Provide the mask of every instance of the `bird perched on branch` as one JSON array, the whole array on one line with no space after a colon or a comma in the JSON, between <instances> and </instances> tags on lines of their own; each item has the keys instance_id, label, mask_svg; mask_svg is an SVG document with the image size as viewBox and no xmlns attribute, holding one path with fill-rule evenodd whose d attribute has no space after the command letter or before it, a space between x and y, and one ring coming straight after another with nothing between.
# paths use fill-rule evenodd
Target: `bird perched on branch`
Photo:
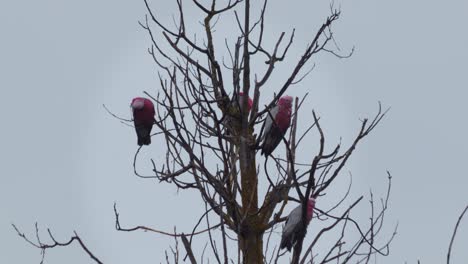
<instances>
[{"instance_id":1,"label":"bird perched on branch","mask_svg":"<svg viewBox=\"0 0 468 264\"><path fill-rule=\"evenodd\" d=\"M292 104L293 98L290 96L283 96L279 98L277 105L271 108L265 120L264 125L264 129L262 138L261 153L262 155L269 156L279 144L286 133L290 125L291 120Z\"/></svg>"},{"instance_id":2,"label":"bird perched on branch","mask_svg":"<svg viewBox=\"0 0 468 264\"><path fill-rule=\"evenodd\" d=\"M243 92L239 92L238 97L238 102L241 109L242 109L243 105L242 102L244 95L244 93ZM252 99L249 96L248 99L248 111L250 111L252 107L253 103Z\"/></svg>"},{"instance_id":3,"label":"bird perched on branch","mask_svg":"<svg viewBox=\"0 0 468 264\"><path fill-rule=\"evenodd\" d=\"M243 101L244 95L243 91L238 93L237 101L231 101L231 109L226 116L226 118L223 122L223 125L226 127L227 131L227 135L232 135L235 130L236 132L236 127L239 126L240 114L243 108ZM247 105L247 109L248 113L251 110L253 102L251 98L249 96L248 98Z\"/></svg>"},{"instance_id":4,"label":"bird perched on branch","mask_svg":"<svg viewBox=\"0 0 468 264\"><path fill-rule=\"evenodd\" d=\"M151 137L150 135L155 119L154 120L155 111L153 103L148 98L137 97L132 100L131 105L133 116L135 128L138 140L137 142L139 146L151 144Z\"/></svg>"},{"instance_id":5,"label":"bird perched on branch","mask_svg":"<svg viewBox=\"0 0 468 264\"><path fill-rule=\"evenodd\" d=\"M307 202L307 206L306 211L307 212L306 219L307 222L304 224L302 224L302 204L293 209L288 217L283 230L280 246L280 249L287 248L288 251L290 251L292 247L296 242L302 231L304 236L307 231L307 227L312 218L315 205L315 199L312 197L310 197Z\"/></svg>"}]
</instances>

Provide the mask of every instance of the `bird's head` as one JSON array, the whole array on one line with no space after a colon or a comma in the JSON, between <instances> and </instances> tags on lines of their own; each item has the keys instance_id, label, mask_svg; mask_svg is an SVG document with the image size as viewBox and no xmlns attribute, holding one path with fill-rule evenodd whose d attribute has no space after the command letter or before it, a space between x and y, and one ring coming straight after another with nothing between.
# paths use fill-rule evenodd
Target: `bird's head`
<instances>
[{"instance_id":1,"label":"bird's head","mask_svg":"<svg viewBox=\"0 0 468 264\"><path fill-rule=\"evenodd\" d=\"M288 108L290 109L292 107L293 97L285 95L285 96L280 97L278 101L278 105L281 107Z\"/></svg>"},{"instance_id":2,"label":"bird's head","mask_svg":"<svg viewBox=\"0 0 468 264\"><path fill-rule=\"evenodd\" d=\"M140 110L144 108L144 106L145 102L144 104L145 99L140 97L139 97L132 99L131 108L134 110Z\"/></svg>"},{"instance_id":3,"label":"bird's head","mask_svg":"<svg viewBox=\"0 0 468 264\"><path fill-rule=\"evenodd\" d=\"M314 198L311 196L308 201L307 206L307 220L310 221L312 219L313 213L315 206L315 202L316 204L315 198Z\"/></svg>"}]
</instances>

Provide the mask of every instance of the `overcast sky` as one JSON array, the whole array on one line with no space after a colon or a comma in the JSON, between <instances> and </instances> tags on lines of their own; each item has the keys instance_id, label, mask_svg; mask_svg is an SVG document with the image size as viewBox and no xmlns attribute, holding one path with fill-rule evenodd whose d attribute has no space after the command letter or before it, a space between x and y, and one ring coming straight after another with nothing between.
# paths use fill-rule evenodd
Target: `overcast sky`
<instances>
[{"instance_id":1,"label":"overcast sky","mask_svg":"<svg viewBox=\"0 0 468 264\"><path fill-rule=\"evenodd\" d=\"M194 201L200 197L192 192L179 192L171 186L134 177L132 169L132 158L137 147L133 129L123 125L106 113L101 104L105 104L118 114L128 118L130 99L146 91L154 93L159 85L154 64L146 51L150 44L147 34L138 26L137 21L144 18L145 10L143 1L90 1L27 0L0 2L0 112L2 123L0 138L0 263L39 263L39 252L17 237L10 223L15 223L25 232L33 234L36 220L42 230L49 226L59 240L67 240L75 229L95 253L106 263L155 263L164 260L163 251L172 240L146 233L123 233L115 231L112 205L115 200L121 212L122 221L129 226L143 224L169 231L177 224L179 231L191 230L201 210ZM308 107L303 114L305 120L312 107L319 113L331 145L342 137L345 143L358 131L359 120L376 112L378 100L391 109L387 117L356 151L345 170L353 173L354 192L367 195L371 188L377 196L383 196L386 186L386 169L393 173L393 188L385 233L390 234L394 225L399 222L398 234L391 246L390 257L378 258L378 263L417 263L443 263L455 221L468 202L465 162L468 155L467 90L468 2L460 0L434 1L395 1L342 0L342 18L334 25L335 37L344 53L355 46L355 54L349 59L341 60L329 55L320 55L313 60L317 67L304 82L291 88L290 94L300 96L309 91ZM290 50L292 59L297 58L328 13L328 1L298 1L294 4L271 0L266 24L268 31L265 42L272 41L279 33L296 27L297 40ZM92 263L77 246L48 251L47 263ZM460 226L453 250L452 263L466 263L468 256L468 217ZM176 9L165 1L153 1L154 10L169 24ZM291 65L287 61L270 83L271 94L288 73ZM221 42L236 28L232 19L215 32ZM156 144L143 150L142 159L163 157ZM187 11L190 21L197 21L196 13ZM364 218L369 211L361 210ZM193 30L200 26L193 22ZM311 155L305 151L301 155Z\"/></svg>"}]
</instances>

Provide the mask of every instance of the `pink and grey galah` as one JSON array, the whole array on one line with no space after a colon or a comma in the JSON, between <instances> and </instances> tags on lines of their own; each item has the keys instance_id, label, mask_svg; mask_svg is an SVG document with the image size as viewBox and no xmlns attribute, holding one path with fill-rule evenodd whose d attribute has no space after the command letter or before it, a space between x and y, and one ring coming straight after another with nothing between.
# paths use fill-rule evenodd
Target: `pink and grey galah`
<instances>
[{"instance_id":1,"label":"pink and grey galah","mask_svg":"<svg viewBox=\"0 0 468 264\"><path fill-rule=\"evenodd\" d=\"M244 95L244 93L243 92L239 92L238 100L240 108L242 109L243 106L242 102ZM248 111L250 111L252 107L253 103L252 99L249 96L248 99Z\"/></svg>"},{"instance_id":2,"label":"pink and grey galah","mask_svg":"<svg viewBox=\"0 0 468 264\"><path fill-rule=\"evenodd\" d=\"M229 114L224 118L227 118L223 121L223 125L227 128L228 134L233 134L235 123L236 125L235 117L230 114ZM230 105L232 109L238 111L240 106L240 108L241 112L243 107L243 103L242 101L244 97L244 93L243 92L239 92L237 99L237 101L231 101ZM253 102L251 98L249 97L248 96L247 106L248 111L250 111L252 107Z\"/></svg>"},{"instance_id":3,"label":"pink and grey galah","mask_svg":"<svg viewBox=\"0 0 468 264\"><path fill-rule=\"evenodd\" d=\"M267 156L271 154L281 141L283 137L286 133L290 125L291 120L292 104L293 98L290 96L283 96L279 98L277 105L271 108L265 120L264 127L263 135L262 137L261 154Z\"/></svg>"},{"instance_id":4,"label":"pink and grey galah","mask_svg":"<svg viewBox=\"0 0 468 264\"><path fill-rule=\"evenodd\" d=\"M151 138L150 134L155 120L154 118L155 112L154 105L148 98L137 97L132 100L131 105L132 110L133 114L134 124L138 140L137 143L139 146L151 144Z\"/></svg>"},{"instance_id":5,"label":"pink and grey galah","mask_svg":"<svg viewBox=\"0 0 468 264\"><path fill-rule=\"evenodd\" d=\"M291 212L287 219L285 226L284 226L280 245L280 249L287 248L288 251L290 251L292 247L297 241L297 240L300 235L302 231L304 236L307 231L307 226L312 219L313 213L315 206L315 199L312 197L310 197L307 202L307 208L306 213L307 211L306 221L307 221L305 225L302 224L302 203L293 210Z\"/></svg>"}]
</instances>

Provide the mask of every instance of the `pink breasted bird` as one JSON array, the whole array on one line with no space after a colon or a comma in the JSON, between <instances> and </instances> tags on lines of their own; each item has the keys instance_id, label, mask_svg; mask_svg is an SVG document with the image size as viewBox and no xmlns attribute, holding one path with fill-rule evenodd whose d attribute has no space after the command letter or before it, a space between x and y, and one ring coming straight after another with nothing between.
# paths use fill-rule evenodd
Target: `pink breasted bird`
<instances>
[{"instance_id":1,"label":"pink breasted bird","mask_svg":"<svg viewBox=\"0 0 468 264\"><path fill-rule=\"evenodd\" d=\"M267 156L271 154L281 141L283 137L286 133L290 125L291 120L292 104L293 98L290 96L282 96L278 101L277 105L271 108L265 120L263 134L262 139L261 154Z\"/></svg>"},{"instance_id":2,"label":"pink breasted bird","mask_svg":"<svg viewBox=\"0 0 468 264\"><path fill-rule=\"evenodd\" d=\"M239 101L239 105L241 108L241 110L243 105L242 102L244 94L243 92L239 92L239 97L238 95ZM252 99L249 96L248 99L248 111L250 111L252 107L253 103Z\"/></svg>"},{"instance_id":3,"label":"pink breasted bird","mask_svg":"<svg viewBox=\"0 0 468 264\"><path fill-rule=\"evenodd\" d=\"M154 123L154 118L155 112L153 103L149 99L140 97L137 97L132 100L131 105L133 116L135 128L138 140L137 142L139 146L145 145L149 145L151 142L151 138L150 134Z\"/></svg>"},{"instance_id":4,"label":"pink breasted bird","mask_svg":"<svg viewBox=\"0 0 468 264\"><path fill-rule=\"evenodd\" d=\"M236 118L230 114L228 114L223 122L223 124L227 129L227 134L231 134L234 129L234 125L236 122ZM237 101L231 101L230 106L234 109L238 110L239 108L237 107L241 107L240 108L241 111L243 106L242 101L244 97L244 96L243 92L239 92ZM248 99L247 104L248 108L248 111L250 111L252 107L253 102L251 98L249 96Z\"/></svg>"},{"instance_id":5,"label":"pink breasted bird","mask_svg":"<svg viewBox=\"0 0 468 264\"><path fill-rule=\"evenodd\" d=\"M306 209L307 214L306 218L307 222L305 225L302 225L302 204L293 209L288 217L283 230L280 246L280 249L287 248L288 251L290 251L293 245L297 242L300 232L304 232L304 237L307 230L307 226L312 219L313 213L315 206L315 199L312 197L310 197L307 203L307 211Z\"/></svg>"}]
</instances>

